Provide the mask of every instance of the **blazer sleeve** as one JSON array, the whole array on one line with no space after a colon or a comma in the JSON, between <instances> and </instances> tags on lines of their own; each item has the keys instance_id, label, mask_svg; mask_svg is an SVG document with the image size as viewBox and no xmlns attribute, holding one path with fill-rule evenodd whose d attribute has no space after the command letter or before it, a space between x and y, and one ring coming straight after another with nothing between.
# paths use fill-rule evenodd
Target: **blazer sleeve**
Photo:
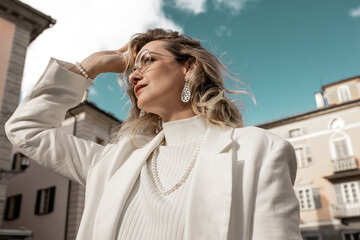
<instances>
[{"instance_id":1,"label":"blazer sleeve","mask_svg":"<svg viewBox=\"0 0 360 240\"><path fill-rule=\"evenodd\" d=\"M89 86L88 80L77 74L67 70L73 65L59 60L51 59L44 73L33 89L22 101L12 116L5 124L5 130L8 138L15 147L26 156L43 166L52 169L53 171L81 184L85 186L87 173L94 162L99 159L105 147L91 141L87 141L68 134L61 129L59 127L65 117L67 110L74 107L79 104L87 87Z\"/></svg>"},{"instance_id":2,"label":"blazer sleeve","mask_svg":"<svg viewBox=\"0 0 360 240\"><path fill-rule=\"evenodd\" d=\"M253 240L260 240L264 239L275 240L302 240L299 226L300 222L299 202L294 191L293 186L295 180L297 168L297 164L294 150L291 144L285 140L281 140L268 154L263 163L259 174L259 178L257 186L257 194L255 202L253 233Z\"/></svg>"}]
</instances>

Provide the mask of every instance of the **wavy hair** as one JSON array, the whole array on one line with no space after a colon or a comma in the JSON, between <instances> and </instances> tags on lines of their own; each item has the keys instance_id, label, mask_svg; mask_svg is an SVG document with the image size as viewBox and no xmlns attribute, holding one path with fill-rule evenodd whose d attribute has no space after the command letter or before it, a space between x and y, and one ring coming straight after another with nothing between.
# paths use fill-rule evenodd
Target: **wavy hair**
<instances>
[{"instance_id":1,"label":"wavy hair","mask_svg":"<svg viewBox=\"0 0 360 240\"><path fill-rule=\"evenodd\" d=\"M184 64L188 59L192 59L188 78L191 95L190 100L191 107L195 114L203 116L211 123L223 126L239 127L243 126L242 116L237 105L225 95L225 93L236 94L250 94L245 91L232 91L226 88L224 84L225 77L236 80L229 75L226 68L218 58L201 46L200 42L176 31L161 29L157 28L148 30L144 33L135 34L129 42L128 51L129 56L126 69L119 81L126 78L127 93L130 97L131 107L128 117L121 126L121 128L113 134L111 141L116 143L122 138L126 136L140 134L156 134L162 130L162 121L158 115L151 113L144 113L137 106L137 99L134 94L133 87L129 80L129 76L134 66L136 57L141 48L151 41L160 40L164 42L164 48L176 57L178 62Z\"/></svg>"}]
</instances>

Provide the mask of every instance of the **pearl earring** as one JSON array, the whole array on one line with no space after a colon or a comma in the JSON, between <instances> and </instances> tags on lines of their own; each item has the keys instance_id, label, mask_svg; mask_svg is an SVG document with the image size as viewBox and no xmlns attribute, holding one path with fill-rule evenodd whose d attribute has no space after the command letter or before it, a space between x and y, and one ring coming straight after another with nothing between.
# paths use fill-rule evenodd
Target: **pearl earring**
<instances>
[{"instance_id":1,"label":"pearl earring","mask_svg":"<svg viewBox=\"0 0 360 240\"><path fill-rule=\"evenodd\" d=\"M184 87L182 91L181 98L182 102L186 103L189 102L190 98L190 94L189 83L188 81L185 81Z\"/></svg>"}]
</instances>

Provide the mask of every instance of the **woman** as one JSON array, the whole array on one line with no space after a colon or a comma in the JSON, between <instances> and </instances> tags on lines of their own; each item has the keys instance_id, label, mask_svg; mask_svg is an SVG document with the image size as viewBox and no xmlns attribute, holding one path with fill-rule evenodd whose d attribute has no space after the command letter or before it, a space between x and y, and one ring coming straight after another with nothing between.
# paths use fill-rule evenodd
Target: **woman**
<instances>
[{"instance_id":1,"label":"woman","mask_svg":"<svg viewBox=\"0 0 360 240\"><path fill-rule=\"evenodd\" d=\"M43 75L32 91L22 102L14 114L6 124L6 132L11 142L28 157L64 176L86 186L85 207L77 239L242 239L247 240L252 239L301 240L299 228L299 205L292 187L296 173L296 162L293 148L288 142L269 132L253 127L242 127L241 115L236 107L225 95L224 78L225 70L222 64L197 41L176 32L154 29L133 37L128 45L117 51L106 51L93 54L80 63L75 65L52 59ZM66 111L79 103L90 81L102 72L119 72L128 76L128 93L133 104L129 114L114 142L105 147L64 133L58 127L64 118Z\"/></svg>"}]
</instances>

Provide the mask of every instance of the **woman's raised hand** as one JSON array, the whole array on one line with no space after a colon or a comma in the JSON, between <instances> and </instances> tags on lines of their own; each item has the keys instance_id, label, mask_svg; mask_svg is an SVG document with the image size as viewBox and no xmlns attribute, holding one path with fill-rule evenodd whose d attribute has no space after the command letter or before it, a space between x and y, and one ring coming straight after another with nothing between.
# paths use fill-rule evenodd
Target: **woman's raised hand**
<instances>
[{"instance_id":1,"label":"woman's raised hand","mask_svg":"<svg viewBox=\"0 0 360 240\"><path fill-rule=\"evenodd\" d=\"M90 78L94 79L98 75L101 73L110 72L120 73L124 71L126 67L128 55L124 54L127 50L129 44L127 44L118 50L108 51L102 51L94 53L89 56L83 60L80 64L86 71ZM75 66L71 71L77 72L77 73L81 74L79 70Z\"/></svg>"}]
</instances>

